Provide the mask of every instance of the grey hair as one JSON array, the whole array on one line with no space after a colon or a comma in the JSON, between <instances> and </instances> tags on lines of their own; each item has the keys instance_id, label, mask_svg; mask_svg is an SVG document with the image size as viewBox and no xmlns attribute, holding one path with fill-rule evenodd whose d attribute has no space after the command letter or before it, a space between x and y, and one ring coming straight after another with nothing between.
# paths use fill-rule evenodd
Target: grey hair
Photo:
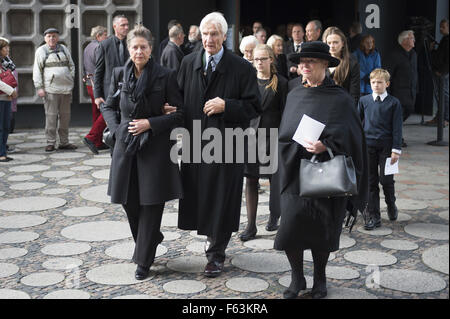
<instances>
[{"instance_id":1,"label":"grey hair","mask_svg":"<svg viewBox=\"0 0 450 319\"><path fill-rule=\"evenodd\" d=\"M250 44L254 44L255 46L259 44L259 43L256 37L252 35L250 35L243 38L242 39L239 48L242 54L244 54L245 48Z\"/></svg>"},{"instance_id":2,"label":"grey hair","mask_svg":"<svg viewBox=\"0 0 450 319\"><path fill-rule=\"evenodd\" d=\"M177 25L174 25L169 31L169 38L174 39L172 38L177 38L180 34L184 34L183 28Z\"/></svg>"},{"instance_id":3,"label":"grey hair","mask_svg":"<svg viewBox=\"0 0 450 319\"><path fill-rule=\"evenodd\" d=\"M403 42L411 33L414 34L414 31L412 30L407 30L402 32L401 32L398 37L398 42L401 46Z\"/></svg>"},{"instance_id":4,"label":"grey hair","mask_svg":"<svg viewBox=\"0 0 450 319\"><path fill-rule=\"evenodd\" d=\"M138 37L142 37L142 38L146 39L150 47L153 47L153 37L151 31L142 25L137 25L128 33L127 38L127 46L130 47L131 43L131 41Z\"/></svg>"},{"instance_id":5,"label":"grey hair","mask_svg":"<svg viewBox=\"0 0 450 319\"><path fill-rule=\"evenodd\" d=\"M319 30L323 30L323 27L321 21L317 20L313 20L311 21L310 22L310 23L314 23L315 27L316 25L316 30L321 29Z\"/></svg>"},{"instance_id":6,"label":"grey hair","mask_svg":"<svg viewBox=\"0 0 450 319\"><path fill-rule=\"evenodd\" d=\"M228 31L228 24L222 13L218 12L212 12L204 17L201 22L199 28L202 33L204 29L207 24L212 24L223 34L221 35L226 35Z\"/></svg>"},{"instance_id":7,"label":"grey hair","mask_svg":"<svg viewBox=\"0 0 450 319\"><path fill-rule=\"evenodd\" d=\"M91 29L91 38L95 40L97 37L97 36L101 35L105 33L107 33L107 28L106 28L102 26L96 26Z\"/></svg>"}]
</instances>

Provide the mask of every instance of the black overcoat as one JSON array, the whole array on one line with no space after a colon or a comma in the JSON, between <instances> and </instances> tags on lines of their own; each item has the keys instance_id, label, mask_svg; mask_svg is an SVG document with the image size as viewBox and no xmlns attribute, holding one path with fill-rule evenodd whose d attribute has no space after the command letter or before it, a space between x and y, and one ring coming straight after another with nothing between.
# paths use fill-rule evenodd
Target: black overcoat
<instances>
[{"instance_id":1,"label":"black overcoat","mask_svg":"<svg viewBox=\"0 0 450 319\"><path fill-rule=\"evenodd\" d=\"M299 178L299 171L301 159L311 159L312 155L292 139L302 118L305 114L327 125L320 138L323 144L332 149L334 154L351 156L355 165L359 195L353 199L355 207L362 211L367 206L368 192L368 167L366 142L361 122L356 112L351 96L331 80L326 78L322 86L313 88L298 86L289 93L280 127L279 148L279 167L281 202L281 222L275 241L275 249L281 250L300 249L311 249L331 252L339 249L339 240L346 211L347 198L339 198L309 199L300 197ZM329 156L327 152L318 155L320 161L329 160Z\"/></svg>"},{"instance_id":2,"label":"black overcoat","mask_svg":"<svg viewBox=\"0 0 450 319\"><path fill-rule=\"evenodd\" d=\"M127 203L131 172L133 161L137 160L137 164L140 205L154 205L182 197L182 188L178 163L171 161L170 152L176 141L170 140L171 130L182 124L183 117L182 112L183 101L178 85L175 72L160 66L151 59L149 63L153 64L145 92L147 102L141 110L140 118L147 118L151 126L148 140L136 154L132 156L125 153L127 145L124 141L127 135L129 123L132 119L130 116L136 104L130 100L130 94L123 83L120 95L114 99L111 93L102 109L104 118L115 139L115 143L110 171L108 194L111 198L112 203L123 204ZM118 88L118 83L125 81L129 78L126 69L133 62L130 60L124 68L116 68L113 73L110 92L116 92ZM163 115L163 107L165 103L177 107L177 112L169 115ZM120 107L121 119L117 119L117 111Z\"/></svg>"},{"instance_id":3,"label":"black overcoat","mask_svg":"<svg viewBox=\"0 0 450 319\"><path fill-rule=\"evenodd\" d=\"M413 106L415 105L418 88L418 70L417 53L413 48L409 53L399 45L393 51L387 61L387 68L391 75L391 84L389 90L392 95L400 100L402 106Z\"/></svg>"},{"instance_id":4,"label":"black overcoat","mask_svg":"<svg viewBox=\"0 0 450 319\"><path fill-rule=\"evenodd\" d=\"M225 163L225 129L248 128L249 122L252 118L256 118L261 112L260 99L255 70L251 64L226 49L208 85L204 75L204 59L205 49L186 56L183 60L178 76L179 85L184 94L184 105L185 127L190 134L190 143L191 149L194 142L198 143L198 139L194 140L194 120L198 120L201 126L201 134L207 129L219 129L222 139L222 160L206 163L201 159L200 163L194 163L192 153L190 162L182 159L181 170L184 192L184 198L180 201L178 227L185 230L198 230L199 234L210 236L237 231L239 227L240 210L241 206L244 163ZM203 109L206 102L217 97L226 101L225 112L208 117L204 114ZM243 145L239 150L234 149L234 155L237 151L244 155ZM185 156L187 146L183 144L183 156ZM211 142L203 141L202 146Z\"/></svg>"}]
</instances>

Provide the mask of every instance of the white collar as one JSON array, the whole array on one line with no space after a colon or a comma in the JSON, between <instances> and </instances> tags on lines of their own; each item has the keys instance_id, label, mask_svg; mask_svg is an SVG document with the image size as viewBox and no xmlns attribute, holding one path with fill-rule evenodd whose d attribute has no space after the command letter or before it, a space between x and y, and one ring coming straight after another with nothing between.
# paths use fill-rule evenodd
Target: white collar
<instances>
[{"instance_id":1,"label":"white collar","mask_svg":"<svg viewBox=\"0 0 450 319\"><path fill-rule=\"evenodd\" d=\"M377 97L380 96L381 101L383 102L386 98L388 95L387 91L382 94L380 95L377 94L375 93L372 94L374 102L375 100L376 102Z\"/></svg>"},{"instance_id":2,"label":"white collar","mask_svg":"<svg viewBox=\"0 0 450 319\"><path fill-rule=\"evenodd\" d=\"M216 54L212 56L216 66L218 65L223 56L224 52L224 47L222 46L221 50ZM209 58L211 55L207 52L205 50L206 64L206 69L208 64Z\"/></svg>"}]
</instances>

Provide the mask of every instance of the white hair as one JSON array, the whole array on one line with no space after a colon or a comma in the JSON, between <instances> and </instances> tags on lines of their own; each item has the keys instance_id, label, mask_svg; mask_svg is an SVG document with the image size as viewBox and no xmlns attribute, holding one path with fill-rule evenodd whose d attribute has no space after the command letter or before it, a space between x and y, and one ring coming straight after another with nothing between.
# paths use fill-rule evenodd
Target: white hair
<instances>
[{"instance_id":1,"label":"white hair","mask_svg":"<svg viewBox=\"0 0 450 319\"><path fill-rule=\"evenodd\" d=\"M239 48L242 54L244 54L245 48L250 44L254 44L255 46L259 44L259 43L256 37L252 35L250 35L243 38L242 39Z\"/></svg>"},{"instance_id":2,"label":"white hair","mask_svg":"<svg viewBox=\"0 0 450 319\"><path fill-rule=\"evenodd\" d=\"M221 35L226 35L228 30L228 24L223 15L219 12L212 12L204 17L201 22L199 28L202 33L204 29L207 24L212 24L223 34Z\"/></svg>"},{"instance_id":3,"label":"white hair","mask_svg":"<svg viewBox=\"0 0 450 319\"><path fill-rule=\"evenodd\" d=\"M403 42L411 33L414 35L414 31L410 30L406 30L406 31L401 32L398 37L398 42L401 46Z\"/></svg>"}]
</instances>

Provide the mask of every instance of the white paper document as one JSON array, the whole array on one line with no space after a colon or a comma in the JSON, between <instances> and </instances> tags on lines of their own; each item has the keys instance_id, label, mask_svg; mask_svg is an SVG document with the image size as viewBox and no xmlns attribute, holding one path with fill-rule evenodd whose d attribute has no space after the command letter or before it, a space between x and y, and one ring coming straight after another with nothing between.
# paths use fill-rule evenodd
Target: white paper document
<instances>
[{"instance_id":1,"label":"white paper document","mask_svg":"<svg viewBox=\"0 0 450 319\"><path fill-rule=\"evenodd\" d=\"M323 123L317 121L306 115L304 115L300 122L300 123L292 139L306 148L309 144L305 141L314 142L318 141L325 127Z\"/></svg>"},{"instance_id":2,"label":"white paper document","mask_svg":"<svg viewBox=\"0 0 450 319\"><path fill-rule=\"evenodd\" d=\"M399 162L398 160L395 164L391 165L391 158L387 158L386 160L385 169L385 176L398 174L399 172Z\"/></svg>"}]
</instances>

